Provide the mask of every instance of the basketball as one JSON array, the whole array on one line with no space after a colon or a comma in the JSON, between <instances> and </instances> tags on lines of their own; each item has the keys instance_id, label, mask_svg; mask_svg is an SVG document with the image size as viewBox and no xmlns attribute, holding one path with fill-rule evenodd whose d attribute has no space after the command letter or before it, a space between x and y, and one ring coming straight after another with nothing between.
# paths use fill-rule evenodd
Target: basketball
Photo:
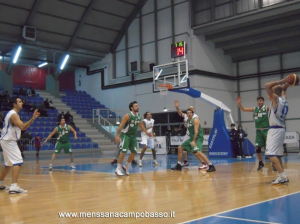
<instances>
[{"instance_id":1,"label":"basketball","mask_svg":"<svg viewBox=\"0 0 300 224\"><path fill-rule=\"evenodd\" d=\"M287 83L291 86L295 86L298 85L299 81L299 77L295 74L291 74L287 76L286 79Z\"/></svg>"}]
</instances>

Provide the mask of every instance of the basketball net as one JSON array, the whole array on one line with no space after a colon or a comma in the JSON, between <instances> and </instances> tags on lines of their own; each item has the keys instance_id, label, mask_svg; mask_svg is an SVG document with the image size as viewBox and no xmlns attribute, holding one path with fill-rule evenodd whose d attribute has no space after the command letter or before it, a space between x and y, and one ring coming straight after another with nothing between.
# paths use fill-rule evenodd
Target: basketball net
<instances>
[{"instance_id":1,"label":"basketball net","mask_svg":"<svg viewBox=\"0 0 300 224\"><path fill-rule=\"evenodd\" d=\"M164 95L165 97L168 93L168 90L171 89L172 89L172 85L168 84L158 84L158 90L159 88L161 99Z\"/></svg>"}]
</instances>

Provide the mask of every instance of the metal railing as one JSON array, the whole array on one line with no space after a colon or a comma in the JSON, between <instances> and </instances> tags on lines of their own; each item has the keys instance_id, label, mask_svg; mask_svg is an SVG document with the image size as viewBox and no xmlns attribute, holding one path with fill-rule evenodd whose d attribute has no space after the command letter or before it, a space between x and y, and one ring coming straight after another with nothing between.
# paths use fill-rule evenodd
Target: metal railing
<instances>
[{"instance_id":1,"label":"metal railing","mask_svg":"<svg viewBox=\"0 0 300 224\"><path fill-rule=\"evenodd\" d=\"M102 126L106 131L114 135L115 135L116 132L119 125L124 114L128 113L128 111L127 110L109 109L93 109L93 123L97 123L96 122Z\"/></svg>"}]
</instances>

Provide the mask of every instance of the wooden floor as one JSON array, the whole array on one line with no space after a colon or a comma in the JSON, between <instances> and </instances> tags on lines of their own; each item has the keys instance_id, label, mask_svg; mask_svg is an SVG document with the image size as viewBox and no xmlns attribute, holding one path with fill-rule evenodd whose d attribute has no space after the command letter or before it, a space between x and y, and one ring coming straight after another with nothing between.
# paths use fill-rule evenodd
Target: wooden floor
<instances>
[{"instance_id":1,"label":"wooden floor","mask_svg":"<svg viewBox=\"0 0 300 224\"><path fill-rule=\"evenodd\" d=\"M171 165L175 165L177 158L169 159L161 155L158 159L163 169L154 170L150 160L142 169L134 168L135 173L122 177L116 177L114 173L115 166L109 164L110 159L99 156L92 158L76 158L76 171L70 172L67 166L49 172L47 168L49 164L48 157L36 162L34 158L27 160L22 168L19 183L21 187L28 190L28 194L16 195L11 195L6 191L0 191L0 223L4 224L19 223L155 223L177 223L195 219L234 209L300 191L300 164L297 160L297 155L293 154L293 159L285 164L285 168L291 183L279 186L271 186L270 181L276 177L276 172L272 172L268 163L261 172L256 171L257 165L254 161L239 161L231 159L231 162L215 160L217 172L208 174L204 171L198 171L196 161L193 157L194 165L180 172L167 169ZM142 218L137 219L131 218L59 218L58 212L145 212L175 212L175 218L162 218L158 219ZM55 166L68 165L69 162L67 158L55 160ZM11 173L4 182L9 185L11 181ZM96 171L92 171L85 167L101 167ZM2 158L0 166L4 164Z\"/></svg>"}]
</instances>

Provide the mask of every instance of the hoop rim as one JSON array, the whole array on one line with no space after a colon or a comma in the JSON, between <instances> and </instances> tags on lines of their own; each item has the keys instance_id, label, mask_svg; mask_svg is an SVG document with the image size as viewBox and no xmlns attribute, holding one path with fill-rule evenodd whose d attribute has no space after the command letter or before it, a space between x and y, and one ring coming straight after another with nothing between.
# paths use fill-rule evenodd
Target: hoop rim
<instances>
[{"instance_id":1,"label":"hoop rim","mask_svg":"<svg viewBox=\"0 0 300 224\"><path fill-rule=\"evenodd\" d=\"M165 84L160 84L156 85L160 88L163 88L172 89L172 85L167 83L163 83Z\"/></svg>"}]
</instances>

